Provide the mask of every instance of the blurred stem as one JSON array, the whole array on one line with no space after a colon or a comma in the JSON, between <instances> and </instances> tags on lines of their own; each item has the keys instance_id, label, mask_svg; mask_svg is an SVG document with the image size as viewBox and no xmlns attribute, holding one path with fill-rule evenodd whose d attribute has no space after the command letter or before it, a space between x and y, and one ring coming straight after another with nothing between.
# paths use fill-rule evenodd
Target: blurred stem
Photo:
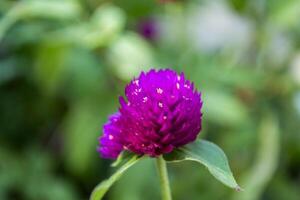
<instances>
[{"instance_id":1,"label":"blurred stem","mask_svg":"<svg viewBox=\"0 0 300 200\"><path fill-rule=\"evenodd\" d=\"M158 171L160 179L160 183L162 195L162 200L170 200L172 199L171 196L170 186L168 178L168 174L166 166L166 163L162 156L159 156L156 160Z\"/></svg>"},{"instance_id":2,"label":"blurred stem","mask_svg":"<svg viewBox=\"0 0 300 200\"><path fill-rule=\"evenodd\" d=\"M268 112L261 122L259 133L259 145L255 163L254 164L250 171L246 173L242 180L242 184L246 191L239 193L235 193L232 200L256 200L261 199L261 196L266 188L268 183L271 179L274 174L279 161L280 141L280 133L278 117L274 113Z\"/></svg>"}]
</instances>

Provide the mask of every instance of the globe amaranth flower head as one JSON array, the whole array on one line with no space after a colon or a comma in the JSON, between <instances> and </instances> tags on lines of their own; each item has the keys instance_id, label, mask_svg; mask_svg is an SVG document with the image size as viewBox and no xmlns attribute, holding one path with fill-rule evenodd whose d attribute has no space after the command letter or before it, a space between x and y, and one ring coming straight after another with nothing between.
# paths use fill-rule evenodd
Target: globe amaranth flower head
<instances>
[{"instance_id":1,"label":"globe amaranth flower head","mask_svg":"<svg viewBox=\"0 0 300 200\"><path fill-rule=\"evenodd\" d=\"M120 104L119 112L112 115L107 123L103 127L103 135L99 139L100 144L98 150L104 158L117 158L121 151L126 150L142 155L146 154L152 157L171 152L172 150L195 140L201 128L201 111L202 105L201 94L195 89L193 84L188 80L186 80L183 73L179 75L174 71L169 69L155 70L153 69L146 73L142 72L139 77L134 79L126 86L125 90L126 100L123 96L119 98Z\"/></svg>"}]
</instances>

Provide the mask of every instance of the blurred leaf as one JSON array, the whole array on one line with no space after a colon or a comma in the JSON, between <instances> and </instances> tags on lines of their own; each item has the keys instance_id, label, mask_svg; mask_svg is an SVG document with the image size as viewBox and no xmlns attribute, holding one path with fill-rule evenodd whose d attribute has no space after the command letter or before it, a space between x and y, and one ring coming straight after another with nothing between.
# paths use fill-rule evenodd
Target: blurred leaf
<instances>
[{"instance_id":1,"label":"blurred leaf","mask_svg":"<svg viewBox=\"0 0 300 200\"><path fill-rule=\"evenodd\" d=\"M210 78L213 78L213 76L218 76L216 77L222 84L226 84L232 87L239 88L247 88L255 90L258 90L264 83L264 77L263 75L252 70L253 69L250 70L246 68L237 68L239 67L224 69L220 70L220 67L216 67L213 71Z\"/></svg>"},{"instance_id":2,"label":"blurred leaf","mask_svg":"<svg viewBox=\"0 0 300 200\"><path fill-rule=\"evenodd\" d=\"M42 46L41 42L45 36L49 33L49 29L52 29L51 25L47 23L41 23L38 21L33 21L29 23L20 23L11 30L6 36L5 41L9 41L10 47L13 48L19 48L23 46L35 45L39 45ZM55 24L52 26L55 27Z\"/></svg>"},{"instance_id":3,"label":"blurred leaf","mask_svg":"<svg viewBox=\"0 0 300 200\"><path fill-rule=\"evenodd\" d=\"M77 1L63 0L25 0L17 4L9 14L10 15L15 15L19 17L19 19L30 17L44 17L56 19L73 19L77 18L80 14L81 10L79 4L75 2Z\"/></svg>"},{"instance_id":4,"label":"blurred leaf","mask_svg":"<svg viewBox=\"0 0 300 200\"><path fill-rule=\"evenodd\" d=\"M154 65L154 61L153 54L152 50L149 44L142 38L136 34L131 32L127 32L127 33L123 35L110 46L108 50L108 60L113 67L113 69L117 76L125 80L130 80L133 76L137 76L140 72L140 71L149 69L150 67Z\"/></svg>"},{"instance_id":5,"label":"blurred leaf","mask_svg":"<svg viewBox=\"0 0 300 200\"><path fill-rule=\"evenodd\" d=\"M90 19L86 22L79 23L75 25L69 26L67 28L60 30L51 33L47 39L52 40L60 40L65 42L74 43L86 48L93 49L101 47L105 47L115 40L120 34L124 28L126 19L125 13L119 8L115 6L109 4L105 4L96 9Z\"/></svg>"},{"instance_id":6,"label":"blurred leaf","mask_svg":"<svg viewBox=\"0 0 300 200\"><path fill-rule=\"evenodd\" d=\"M100 122L102 112L98 108L94 107L95 105L88 102L79 102L74 105L66 117L64 123L63 128L65 132L65 161L69 170L70 170L77 175L82 175L86 173L88 168L93 164L94 158L97 158L96 145L97 147L97 138L99 134L101 126Z\"/></svg>"},{"instance_id":7,"label":"blurred leaf","mask_svg":"<svg viewBox=\"0 0 300 200\"><path fill-rule=\"evenodd\" d=\"M224 184L228 186L237 190L241 190L240 189L233 176L228 163L227 158L223 151L216 145L210 142L203 140L197 140L194 142L189 144L175 150L172 153L164 155L164 158L169 162L180 162L188 160L197 162L204 165L210 172L213 176Z\"/></svg>"},{"instance_id":8,"label":"blurred leaf","mask_svg":"<svg viewBox=\"0 0 300 200\"><path fill-rule=\"evenodd\" d=\"M217 123L228 126L241 126L247 119L247 110L245 106L235 97L223 91L219 91L207 90L203 92L203 112L205 117L215 123Z\"/></svg>"},{"instance_id":9,"label":"blurred leaf","mask_svg":"<svg viewBox=\"0 0 300 200\"><path fill-rule=\"evenodd\" d=\"M73 20L79 17L81 11L79 4L76 3L76 1L58 0L26 0L17 3L0 21L0 41L5 34L8 29L16 22L23 19L28 18L36 17L49 18L60 20Z\"/></svg>"},{"instance_id":10,"label":"blurred leaf","mask_svg":"<svg viewBox=\"0 0 300 200\"><path fill-rule=\"evenodd\" d=\"M104 70L104 66L102 64L100 59L94 54L86 48L77 47L73 47L69 53L68 57L66 58L67 72L65 76L65 81L64 87L69 88L65 92L66 97L72 101L76 101L79 99L92 99L96 97L103 98L102 93L98 92L107 88L107 78ZM109 97L111 95L106 95ZM97 106L99 106L98 101Z\"/></svg>"},{"instance_id":11,"label":"blurred leaf","mask_svg":"<svg viewBox=\"0 0 300 200\"><path fill-rule=\"evenodd\" d=\"M300 1L296 0L290 0L284 3L281 3L279 8L273 12L271 14L270 18L271 22L284 28L291 28L300 25L299 19L300 15Z\"/></svg>"},{"instance_id":12,"label":"blurred leaf","mask_svg":"<svg viewBox=\"0 0 300 200\"><path fill-rule=\"evenodd\" d=\"M22 199L41 200L39 199L52 200L75 200L79 199L77 191L75 190L73 186L68 180L57 177L53 172L53 168L56 163L52 157L46 152L40 149L30 147L33 149L28 149L22 152L15 153L1 148L0 155L0 170L6 173L0 173L0 195L1 199L7 199L10 195L11 190L19 191L22 195ZM24 184L24 180L26 180L26 184Z\"/></svg>"},{"instance_id":13,"label":"blurred leaf","mask_svg":"<svg viewBox=\"0 0 300 200\"><path fill-rule=\"evenodd\" d=\"M116 38L120 33L123 29L125 25L125 19L126 17L124 13L120 8L110 5L106 5L98 8L94 13L92 17L89 25L91 29L86 34L83 38L84 42L87 46L92 48L104 46L108 44Z\"/></svg>"},{"instance_id":14,"label":"blurred leaf","mask_svg":"<svg viewBox=\"0 0 300 200\"><path fill-rule=\"evenodd\" d=\"M4 12L10 8L12 5L14 3L8 0L2 0L0 3L0 13Z\"/></svg>"},{"instance_id":15,"label":"blurred leaf","mask_svg":"<svg viewBox=\"0 0 300 200\"><path fill-rule=\"evenodd\" d=\"M124 172L138 161L142 158L135 155L127 162L122 166L108 179L102 182L98 185L96 187L93 191L90 197L90 200L101 200L102 198L111 186L122 176Z\"/></svg>"},{"instance_id":16,"label":"blurred leaf","mask_svg":"<svg viewBox=\"0 0 300 200\"><path fill-rule=\"evenodd\" d=\"M39 48L37 52L37 56L35 68L35 74L36 78L39 83L40 87L47 93L53 94L58 88L59 84L60 84L64 75L66 64L65 66L66 58L69 52L69 48L66 44L62 43L43 43Z\"/></svg>"}]
</instances>

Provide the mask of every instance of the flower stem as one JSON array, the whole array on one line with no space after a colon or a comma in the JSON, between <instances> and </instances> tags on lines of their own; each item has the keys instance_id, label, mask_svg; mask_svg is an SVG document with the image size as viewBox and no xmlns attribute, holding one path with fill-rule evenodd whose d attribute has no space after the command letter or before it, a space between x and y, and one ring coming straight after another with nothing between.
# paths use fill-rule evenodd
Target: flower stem
<instances>
[{"instance_id":1,"label":"flower stem","mask_svg":"<svg viewBox=\"0 0 300 200\"><path fill-rule=\"evenodd\" d=\"M160 156L156 158L156 160L157 166L160 179L160 184L162 192L162 200L172 200L171 195L170 187L168 178L168 174L166 166L166 163L162 156Z\"/></svg>"}]
</instances>

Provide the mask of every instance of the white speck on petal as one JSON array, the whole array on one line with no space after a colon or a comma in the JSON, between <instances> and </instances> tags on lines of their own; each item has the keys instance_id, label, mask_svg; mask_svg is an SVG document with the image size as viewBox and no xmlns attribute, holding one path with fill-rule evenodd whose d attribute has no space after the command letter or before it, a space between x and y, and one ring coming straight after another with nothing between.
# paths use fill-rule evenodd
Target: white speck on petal
<instances>
[{"instance_id":1,"label":"white speck on petal","mask_svg":"<svg viewBox=\"0 0 300 200\"><path fill-rule=\"evenodd\" d=\"M184 84L185 89L186 88L190 88L190 86L186 84Z\"/></svg>"},{"instance_id":2,"label":"white speck on petal","mask_svg":"<svg viewBox=\"0 0 300 200\"><path fill-rule=\"evenodd\" d=\"M143 101L144 103L147 102L148 98L147 97L143 97Z\"/></svg>"},{"instance_id":3,"label":"white speck on petal","mask_svg":"<svg viewBox=\"0 0 300 200\"><path fill-rule=\"evenodd\" d=\"M180 89L180 87L179 83L176 83L176 88L179 89Z\"/></svg>"},{"instance_id":4,"label":"white speck on petal","mask_svg":"<svg viewBox=\"0 0 300 200\"><path fill-rule=\"evenodd\" d=\"M162 108L163 107L163 103L159 102L158 105L158 106Z\"/></svg>"},{"instance_id":5,"label":"white speck on petal","mask_svg":"<svg viewBox=\"0 0 300 200\"><path fill-rule=\"evenodd\" d=\"M135 84L138 86L139 86L139 80L135 80L134 83Z\"/></svg>"},{"instance_id":6,"label":"white speck on petal","mask_svg":"<svg viewBox=\"0 0 300 200\"><path fill-rule=\"evenodd\" d=\"M188 100L189 100L189 98L185 96L183 96L183 99Z\"/></svg>"},{"instance_id":7,"label":"white speck on petal","mask_svg":"<svg viewBox=\"0 0 300 200\"><path fill-rule=\"evenodd\" d=\"M158 94L162 94L163 92L164 91L160 88L157 88L156 90Z\"/></svg>"},{"instance_id":8,"label":"white speck on petal","mask_svg":"<svg viewBox=\"0 0 300 200\"><path fill-rule=\"evenodd\" d=\"M109 136L109 140L113 140L114 138L114 136L110 134Z\"/></svg>"},{"instance_id":9,"label":"white speck on petal","mask_svg":"<svg viewBox=\"0 0 300 200\"><path fill-rule=\"evenodd\" d=\"M167 116L163 116L163 119L166 120L167 118Z\"/></svg>"}]
</instances>

